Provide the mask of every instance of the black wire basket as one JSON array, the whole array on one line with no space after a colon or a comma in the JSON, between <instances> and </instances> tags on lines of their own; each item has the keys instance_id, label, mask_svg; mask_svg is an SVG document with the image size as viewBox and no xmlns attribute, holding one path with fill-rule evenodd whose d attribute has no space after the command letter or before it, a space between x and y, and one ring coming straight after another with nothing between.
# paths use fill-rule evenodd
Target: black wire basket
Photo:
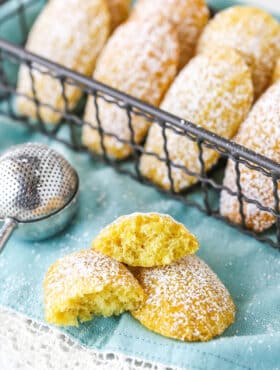
<instances>
[{"instance_id":1,"label":"black wire basket","mask_svg":"<svg viewBox=\"0 0 280 370\"><path fill-rule=\"evenodd\" d=\"M89 151L82 144L80 138L83 125L89 125L100 134L101 156L92 155L96 158L115 168L119 173L128 175L137 181L147 185L155 187L160 191L190 206L196 207L208 215L221 219L247 234L280 250L280 223L279 196L278 189L280 177L280 165L267 158L212 133L192 123L188 122L105 85L27 51L23 47L29 26L26 15L39 0L18 0L8 12L1 13L1 5L9 1L0 1L0 30L12 21L19 29L23 40L8 40L0 37L0 114L8 117L19 124L39 132L63 143L72 149L78 151ZM23 96L27 99L32 100L36 107L37 119L33 120L18 113L14 107L14 99L20 95L16 88L17 72L20 65L26 65L32 82L34 78L34 73L43 73L58 81L61 86L61 95L65 108L58 112L55 108L39 100L36 96L36 90L33 86L34 97ZM240 178L240 168L241 164L260 173L270 179L274 190L274 208L267 207L256 199L250 199L243 194ZM167 142L166 130L172 130L177 136L184 136L198 145L200 170L197 174L189 168L186 168L170 158ZM134 129L132 122L135 116L142 116L154 125L158 125L162 133L164 156L160 157L155 153L146 151L144 145L136 144ZM130 132L130 139L126 140L113 133L104 130L101 121L98 108L101 100L113 105L126 112L128 128ZM139 166L140 158L143 154L153 157L164 163L167 169L170 190L164 190L142 176ZM81 91L83 95L90 95L94 99L97 127L83 120L81 112L83 108L70 111L65 91L68 85L74 86ZM269 231L259 234L246 228L244 209L245 202L251 204L273 216L276 220L275 224ZM241 224L233 224L219 213L219 202L220 194L223 190L238 199ZM129 160L121 161L113 159L108 155L104 141L104 137L113 137L121 143L127 144L132 150L132 154ZM174 187L173 170L178 168L188 175L196 178L200 183L182 192L177 192ZM223 186L223 176L225 165L228 158L234 162L236 174L236 191ZM39 109L43 106L58 113L63 117L58 125L47 125L41 118ZM206 173L203 152L207 147L219 154L220 159L215 168Z\"/></svg>"}]
</instances>

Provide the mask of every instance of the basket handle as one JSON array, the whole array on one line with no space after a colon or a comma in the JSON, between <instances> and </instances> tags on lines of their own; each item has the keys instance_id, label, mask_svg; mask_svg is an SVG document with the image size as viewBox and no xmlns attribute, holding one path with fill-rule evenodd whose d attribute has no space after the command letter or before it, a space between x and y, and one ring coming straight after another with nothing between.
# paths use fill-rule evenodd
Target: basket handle
<instances>
[{"instance_id":1,"label":"basket handle","mask_svg":"<svg viewBox=\"0 0 280 370\"><path fill-rule=\"evenodd\" d=\"M9 239L13 232L17 226L17 222L13 219L9 218L6 218L2 227L0 230L0 253L1 253Z\"/></svg>"}]
</instances>

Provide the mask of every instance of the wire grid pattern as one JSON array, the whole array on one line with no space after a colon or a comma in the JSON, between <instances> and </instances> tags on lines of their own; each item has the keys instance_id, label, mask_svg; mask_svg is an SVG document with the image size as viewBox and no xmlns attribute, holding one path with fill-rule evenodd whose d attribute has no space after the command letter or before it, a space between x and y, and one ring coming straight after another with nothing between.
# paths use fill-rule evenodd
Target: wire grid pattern
<instances>
[{"instance_id":1,"label":"wire grid pattern","mask_svg":"<svg viewBox=\"0 0 280 370\"><path fill-rule=\"evenodd\" d=\"M82 145L80 138L80 131L83 126L88 125L99 133L102 155L98 156L91 153L94 157L112 166L119 172L127 175L144 184L155 187L160 191L188 205L196 207L210 216L223 220L243 232L280 250L280 216L279 195L280 165L267 158L245 148L233 142L218 136L204 129L145 103L128 95L34 54L30 53L21 47L0 39L0 102L5 100L7 107L0 112L32 130L39 131L46 135L59 141L76 151L89 151L86 147ZM249 198L242 192L241 177L241 164L270 178L273 186L274 202L274 208L267 207L256 199ZM179 136L183 136L196 143L199 153L198 158L200 166L200 171L196 172L171 159L168 147L167 129ZM163 157L153 152L147 152L144 146L136 143L133 120L137 116L141 116L151 123L160 127L163 140ZM103 128L98 105L101 100L126 112L127 124L130 134L129 138L125 139ZM47 75L60 83L64 109L61 111L38 98L34 80L37 73ZM144 154L155 158L166 165L170 190L165 191L141 175L140 168L140 157ZM244 202L255 205L259 209L272 215L277 219L275 225L268 233L258 234L246 228L244 209ZM66 90L71 86L79 90L85 95L92 96L94 100L96 126L84 120L77 110L70 111ZM238 199L241 224L234 224L219 214L219 195L223 190ZM11 81L7 72L11 66L16 72L21 64L26 66L32 85L32 97L21 94L16 90L16 81ZM108 155L104 141L108 137L112 137L121 143L126 144L132 149L132 155L128 161L119 161L112 158ZM7 20L16 15L22 35L27 35L25 11L35 0L22 1L18 0L18 6L4 18L0 19L0 25ZM200 183L183 192L175 192L172 169L179 169L185 174L196 178ZM236 191L224 186L221 179L217 179L216 174L224 168L225 160L229 159L234 162L236 177ZM21 115L14 109L14 99L19 96L34 102L36 109L36 121ZM214 170L206 172L206 168L203 153L206 148L214 150L221 158ZM40 113L40 108L46 108L61 115L60 123L56 125L50 125L44 122ZM198 192L203 193L199 200L194 195Z\"/></svg>"}]
</instances>

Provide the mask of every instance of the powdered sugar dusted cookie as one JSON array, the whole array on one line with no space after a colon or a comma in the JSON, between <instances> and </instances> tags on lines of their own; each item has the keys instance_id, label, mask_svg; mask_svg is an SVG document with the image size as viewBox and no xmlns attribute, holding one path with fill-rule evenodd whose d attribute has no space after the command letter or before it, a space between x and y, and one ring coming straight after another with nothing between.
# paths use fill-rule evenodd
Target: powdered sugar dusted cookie
<instances>
[{"instance_id":1,"label":"powdered sugar dusted cookie","mask_svg":"<svg viewBox=\"0 0 280 370\"><path fill-rule=\"evenodd\" d=\"M90 321L95 315L109 316L119 314L123 312L137 307L143 302L144 296L143 290L137 281L124 265L92 250L86 250L71 254L60 259L49 268L44 281L44 294L45 312L46 320L52 324L63 325L77 326L79 322Z\"/></svg>"},{"instance_id":2,"label":"powdered sugar dusted cookie","mask_svg":"<svg viewBox=\"0 0 280 370\"><path fill-rule=\"evenodd\" d=\"M179 117L194 123L226 138L230 138L235 135L241 123L248 114L253 98L253 89L250 70L241 56L232 49L216 49L197 56L183 69L171 86L164 99L161 108ZM168 128L166 131L168 152L173 164L182 166L199 175L201 171L201 165L199 161L199 149L197 143L184 136L180 135ZM144 154L141 159L140 168L143 175L165 189L171 188L166 162L160 160L154 156ZM144 151L154 153L164 160L166 156L165 153L162 129L159 125L153 124L149 131ZM181 169L172 166L171 172L175 191L179 191L197 182L197 178L189 175ZM218 153L210 149L204 148L203 157L205 164L205 170L209 170L218 160Z\"/></svg>"},{"instance_id":3,"label":"powdered sugar dusted cookie","mask_svg":"<svg viewBox=\"0 0 280 370\"><path fill-rule=\"evenodd\" d=\"M159 14L172 23L177 29L180 48L180 63L179 68L181 69L189 60L194 54L197 41L201 33L209 18L209 11L205 1L203 0L165 0L164 2L161 0L138 0L134 10L132 16L142 19L151 18Z\"/></svg>"},{"instance_id":4,"label":"powdered sugar dusted cookie","mask_svg":"<svg viewBox=\"0 0 280 370\"><path fill-rule=\"evenodd\" d=\"M164 22L160 17L155 21L139 22L132 20L120 26L111 37L105 47L98 61L94 75L95 79L151 104L158 106L170 84L175 77L178 63L179 51L176 33L168 22ZM108 155L120 159L128 157L132 151L131 147L127 144L118 140L109 134L114 134L121 140L131 142L131 134L126 110L99 99L99 117L102 128L107 134L104 138L104 144ZM98 130L98 123L93 98L89 98L84 119L92 125L84 125L82 137L83 142L91 151L102 154L101 139ZM143 117L133 115L131 124L134 130L134 141L139 144L146 135L149 124Z\"/></svg>"},{"instance_id":5,"label":"powdered sugar dusted cookie","mask_svg":"<svg viewBox=\"0 0 280 370\"><path fill-rule=\"evenodd\" d=\"M103 229L92 243L93 248L119 261L131 266L136 266L149 267L168 264L179 259L188 254L195 253L199 246L196 238L187 230L185 226L177 222L168 215L153 213L135 213L130 215L120 217L114 222Z\"/></svg>"},{"instance_id":6,"label":"powdered sugar dusted cookie","mask_svg":"<svg viewBox=\"0 0 280 370\"><path fill-rule=\"evenodd\" d=\"M237 143L246 147L279 163L280 159L280 81L273 85L267 91L257 102L250 113L248 117L241 126L238 134L235 139ZM255 170L250 169L244 165L240 165L241 185L242 193L249 199L258 201L263 206L275 209L275 201L273 191L273 183L272 179ZM272 226L275 221L274 216L269 213L262 211L254 204L243 201L243 209L245 217L246 226L256 232L260 232ZM227 191L223 191L221 197L221 203L220 208L221 214L236 223L241 223L241 216L239 210L239 202L237 197L230 195ZM236 173L234 163L230 160L228 163L223 184L228 187L237 194Z\"/></svg>"},{"instance_id":7,"label":"powdered sugar dusted cookie","mask_svg":"<svg viewBox=\"0 0 280 370\"><path fill-rule=\"evenodd\" d=\"M29 35L26 48L30 51L58 63L75 71L86 75L91 76L95 66L96 60L106 41L110 31L110 16L106 0L55 0L48 3L37 19ZM61 117L61 113L53 110L64 111L66 107L64 102L61 83L56 79L46 74L39 72L33 69L34 86L37 100L42 104L51 106L51 108L44 106L40 106L39 113L43 121L47 123L57 123ZM32 79L26 66L21 66L19 74L18 87L17 89L18 93L26 95L31 98L35 98L32 88ZM17 108L20 113L29 116L33 118L37 118L37 113L36 106L33 101L20 96L17 100ZM66 85L65 93L68 101L68 109L73 109L77 103L81 95L80 90L70 85ZM36 66L40 69L43 67Z\"/></svg>"},{"instance_id":8,"label":"powdered sugar dusted cookie","mask_svg":"<svg viewBox=\"0 0 280 370\"><path fill-rule=\"evenodd\" d=\"M234 322L235 316L235 306L231 297L228 291L213 271L201 260L196 256L190 255L168 266L145 269L146 268L138 268L134 273L143 289L146 295L146 300L144 304L132 312L133 316L149 329L164 336L184 341L207 341L218 335L222 334L227 327Z\"/></svg>"},{"instance_id":9,"label":"powdered sugar dusted cookie","mask_svg":"<svg viewBox=\"0 0 280 370\"><path fill-rule=\"evenodd\" d=\"M280 25L271 15L260 9L248 6L236 6L225 10L217 14L213 20L208 24L203 32L198 45L198 51L202 51L218 45L221 47L231 47L237 50L245 59L252 70L255 94L256 98L260 96L270 83L273 70L276 60L280 53Z\"/></svg>"}]
</instances>

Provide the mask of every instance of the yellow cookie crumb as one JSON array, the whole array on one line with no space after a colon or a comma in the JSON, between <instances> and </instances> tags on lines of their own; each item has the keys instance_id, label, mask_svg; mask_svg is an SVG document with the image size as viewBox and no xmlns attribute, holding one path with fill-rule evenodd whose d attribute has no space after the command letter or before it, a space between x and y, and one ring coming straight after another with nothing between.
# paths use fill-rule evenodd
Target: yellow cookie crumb
<instances>
[{"instance_id":1,"label":"yellow cookie crumb","mask_svg":"<svg viewBox=\"0 0 280 370\"><path fill-rule=\"evenodd\" d=\"M138 0L131 16L140 19L145 19L160 15L165 19L171 22L175 27L178 33L178 37L180 48L180 55L179 70L190 60L190 58L194 55L196 44L201 33L209 18L209 11L206 2L203 0L165 0L163 5L162 0Z\"/></svg>"},{"instance_id":2,"label":"yellow cookie crumb","mask_svg":"<svg viewBox=\"0 0 280 370\"><path fill-rule=\"evenodd\" d=\"M228 291L213 271L201 260L196 256L188 256L168 266L147 269L143 268L136 269L134 273L143 288L146 295L146 300L144 304L132 312L133 316L149 329L164 336L184 341L207 341L216 336L221 335L228 326L234 322L235 316L235 305Z\"/></svg>"},{"instance_id":3,"label":"yellow cookie crumb","mask_svg":"<svg viewBox=\"0 0 280 370\"><path fill-rule=\"evenodd\" d=\"M117 28L109 40L99 58L94 75L95 79L110 86L156 106L160 104L165 92L176 75L179 55L177 36L171 25L158 18L158 22L148 20L142 23L134 21L129 21ZM131 134L128 117L125 107L121 108L115 104L106 102L101 97L98 101L98 110L100 122L103 130L108 134L104 136L104 144L108 156L120 159L128 157L132 151L131 146L109 135L115 135L122 140L131 142ZM93 98L91 96L88 101L84 119L88 124L83 127L82 136L83 144L91 151L99 154L103 153L100 136L98 130L98 122ZM134 132L134 141L139 144L144 138L149 127L147 120L132 113L131 122Z\"/></svg>"},{"instance_id":4,"label":"yellow cookie crumb","mask_svg":"<svg viewBox=\"0 0 280 370\"><path fill-rule=\"evenodd\" d=\"M92 243L93 248L119 261L131 266L135 266L150 267L160 265L165 265L177 260L188 254L195 253L199 246L195 237L182 225L169 216L155 213L136 213L129 215L120 217L114 222L103 229Z\"/></svg>"},{"instance_id":5,"label":"yellow cookie crumb","mask_svg":"<svg viewBox=\"0 0 280 370\"><path fill-rule=\"evenodd\" d=\"M252 70L255 94L256 98L260 96L270 83L273 70L276 60L280 53L280 25L271 15L260 9L248 6L235 6L220 12L208 24L203 32L198 45L198 51L202 51L210 48L214 46L227 47L231 47L238 51L245 59Z\"/></svg>"},{"instance_id":6,"label":"yellow cookie crumb","mask_svg":"<svg viewBox=\"0 0 280 370\"><path fill-rule=\"evenodd\" d=\"M210 50L195 57L190 62L180 73L172 84L161 105L162 109L226 138L232 138L236 133L240 125L247 115L253 100L253 89L250 70L241 56L232 49L223 48ZM191 176L175 165L183 166L199 176L201 172L201 165L199 159L199 149L197 143L184 136L175 132L170 129L166 129L167 143L168 152L173 164L171 168L174 190L178 192L197 182L197 177ZM143 175L165 189L171 189L171 183L168 174L168 168L164 159L166 159L162 129L159 125L153 124L149 131L144 151L158 155L163 161L154 156L145 154L141 157L140 168ZM216 151L203 147L203 156L206 172L217 162L219 156Z\"/></svg>"},{"instance_id":7,"label":"yellow cookie crumb","mask_svg":"<svg viewBox=\"0 0 280 370\"><path fill-rule=\"evenodd\" d=\"M109 35L110 29L110 16L106 0L56 0L48 2L33 26L28 38L26 49L41 56L87 76L91 76L94 69L97 57L101 51ZM36 98L42 105L39 108L39 113L43 122L56 124L61 119L62 113L66 108L70 110L74 108L82 95L80 90L73 86L65 84L65 92L68 104L67 108L63 98L62 85L58 79L50 76L51 72L44 70L48 74L40 72L34 68L33 72L34 86L36 93L35 95L32 88L32 79L26 66L22 65L19 72L17 92L31 98L19 97L16 102L17 109L20 113L36 119L37 115L36 105L32 99ZM43 69L38 64L36 68Z\"/></svg>"},{"instance_id":8,"label":"yellow cookie crumb","mask_svg":"<svg viewBox=\"0 0 280 370\"><path fill-rule=\"evenodd\" d=\"M49 268L44 281L44 293L45 315L47 321L52 324L61 325L78 326L78 322L83 322L91 320L96 315L101 315L106 317L114 315L118 315L125 311L137 308L142 302L144 298L143 290L137 281L124 265L107 257L93 250L86 250L71 254L60 259Z\"/></svg>"}]
</instances>

